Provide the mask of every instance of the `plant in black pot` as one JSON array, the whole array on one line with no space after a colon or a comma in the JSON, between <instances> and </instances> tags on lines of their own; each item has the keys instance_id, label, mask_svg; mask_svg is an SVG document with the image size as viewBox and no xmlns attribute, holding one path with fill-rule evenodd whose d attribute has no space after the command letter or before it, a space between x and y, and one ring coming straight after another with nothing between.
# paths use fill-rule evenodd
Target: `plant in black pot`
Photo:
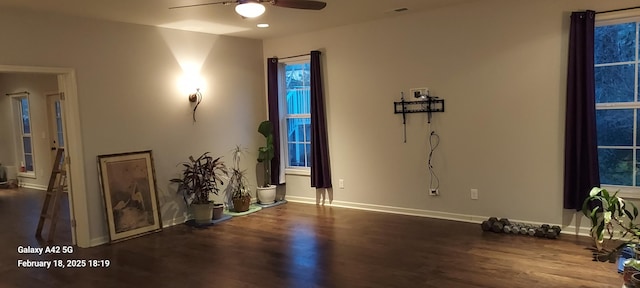
<instances>
[{"instance_id":1,"label":"plant in black pot","mask_svg":"<svg viewBox=\"0 0 640 288\"><path fill-rule=\"evenodd\" d=\"M590 231L595 244L593 250L594 260L603 261L615 262L619 253L624 247L640 243L640 228L633 222L638 216L638 209L633 203L625 200L618 196L618 192L611 194L605 188L594 187L590 192L588 196L583 203L582 211L585 216L591 220L591 227ZM613 243L617 246L613 248L608 248L606 243Z\"/></svg>"},{"instance_id":2,"label":"plant in black pot","mask_svg":"<svg viewBox=\"0 0 640 288\"><path fill-rule=\"evenodd\" d=\"M262 184L257 187L257 195L258 201L262 204L269 204L275 202L276 192L276 186L271 184L271 161L274 157L274 144L273 127L270 121L266 120L266 121L261 122L258 128L258 132L265 137L266 145L258 148L258 157L257 161L263 165L263 179Z\"/></svg>"},{"instance_id":3,"label":"plant in black pot","mask_svg":"<svg viewBox=\"0 0 640 288\"><path fill-rule=\"evenodd\" d=\"M189 156L189 162L181 163L184 169L181 178L175 178L170 180L171 182L178 183L178 193L182 194L186 204L193 208L194 216L196 223L209 223L213 217L214 205L220 212L220 217L223 208L223 204L216 204L209 199L210 194L218 195L219 189L219 185L223 185L223 176L228 175L228 171L221 157L215 158L209 155L209 152L205 152L200 157L196 158Z\"/></svg>"},{"instance_id":4,"label":"plant in black pot","mask_svg":"<svg viewBox=\"0 0 640 288\"><path fill-rule=\"evenodd\" d=\"M244 151L240 146L236 146L233 151L233 166L229 172L229 184L226 191L228 205L233 207L234 212L244 212L250 209L249 208L251 203L251 197L246 170L240 169L240 161Z\"/></svg>"}]
</instances>

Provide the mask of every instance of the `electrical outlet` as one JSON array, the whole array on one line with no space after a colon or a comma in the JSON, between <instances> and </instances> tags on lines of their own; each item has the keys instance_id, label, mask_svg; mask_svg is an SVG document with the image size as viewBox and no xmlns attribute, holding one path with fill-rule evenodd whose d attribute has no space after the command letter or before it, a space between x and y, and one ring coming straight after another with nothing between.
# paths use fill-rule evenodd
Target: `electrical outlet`
<instances>
[{"instance_id":1,"label":"electrical outlet","mask_svg":"<svg viewBox=\"0 0 640 288\"><path fill-rule=\"evenodd\" d=\"M471 189L470 193L471 195L471 199L474 200L478 200L478 189Z\"/></svg>"},{"instance_id":2,"label":"electrical outlet","mask_svg":"<svg viewBox=\"0 0 640 288\"><path fill-rule=\"evenodd\" d=\"M428 96L429 94L429 89L427 88L412 88L408 91L410 91L410 95L411 95L415 98L419 98Z\"/></svg>"},{"instance_id":3,"label":"electrical outlet","mask_svg":"<svg viewBox=\"0 0 640 288\"><path fill-rule=\"evenodd\" d=\"M429 194L431 196L438 196L439 194L439 189L432 189L434 188L430 189Z\"/></svg>"},{"instance_id":4,"label":"electrical outlet","mask_svg":"<svg viewBox=\"0 0 640 288\"><path fill-rule=\"evenodd\" d=\"M339 187L340 189L344 189L344 179L339 179Z\"/></svg>"}]
</instances>

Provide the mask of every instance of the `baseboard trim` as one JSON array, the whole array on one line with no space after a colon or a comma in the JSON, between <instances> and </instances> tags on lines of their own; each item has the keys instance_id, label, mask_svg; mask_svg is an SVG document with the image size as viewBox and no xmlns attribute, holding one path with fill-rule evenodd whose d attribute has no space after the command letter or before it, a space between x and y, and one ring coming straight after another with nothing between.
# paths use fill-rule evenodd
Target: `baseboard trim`
<instances>
[{"instance_id":1,"label":"baseboard trim","mask_svg":"<svg viewBox=\"0 0 640 288\"><path fill-rule=\"evenodd\" d=\"M490 216L483 216L443 212L439 211L427 210L390 206L371 204L343 201L334 201L329 204L325 203L324 206L328 206L369 211L395 214L430 218L479 224ZM562 227L562 234L590 237L590 232L588 227L581 227L578 229L574 226L564 226L560 224L556 224L546 223L552 225L558 225ZM316 199L312 198L286 195L286 200L290 202L315 205L321 205L316 203ZM166 228L184 223L188 220L186 216L183 216L163 221L163 228ZM90 243L91 247L97 246L109 243L109 236L104 236L92 239ZM519 223L523 223L533 225L542 225L543 223L513 219L512 221ZM255 203L255 197L252 202Z\"/></svg>"},{"instance_id":2,"label":"baseboard trim","mask_svg":"<svg viewBox=\"0 0 640 288\"><path fill-rule=\"evenodd\" d=\"M109 243L109 237L107 236L104 236L100 237L94 238L90 240L90 247L93 247L103 245Z\"/></svg>"},{"instance_id":3,"label":"baseboard trim","mask_svg":"<svg viewBox=\"0 0 640 288\"><path fill-rule=\"evenodd\" d=\"M473 223L480 223L487 218L485 217L477 216L434 211L400 207L380 205L361 203L342 201L334 201L330 204L324 204L327 206L356 209L370 211L415 216L458 221ZM311 198L292 196L287 195L286 197L287 201L310 204L316 204L316 199Z\"/></svg>"},{"instance_id":4,"label":"baseboard trim","mask_svg":"<svg viewBox=\"0 0 640 288\"><path fill-rule=\"evenodd\" d=\"M182 224L189 220L186 216L182 216L180 217L179 217L163 221L163 228L166 228L177 225Z\"/></svg>"},{"instance_id":5,"label":"baseboard trim","mask_svg":"<svg viewBox=\"0 0 640 288\"><path fill-rule=\"evenodd\" d=\"M342 201L334 201L330 204L325 203L324 206L328 206L345 208L396 214L422 217L479 224L490 216L482 216L465 214L451 213L438 211L417 209L391 206L380 205L361 203ZM552 225L557 225L562 227L562 234L584 236L590 237L590 233L589 228L583 227L579 229L572 225L567 227L557 223L546 223ZM286 195L286 199L291 202L307 204L320 205L316 203L316 199L312 198ZM545 223L535 222L522 220L512 219L513 222L522 223L532 225L541 225Z\"/></svg>"},{"instance_id":6,"label":"baseboard trim","mask_svg":"<svg viewBox=\"0 0 640 288\"><path fill-rule=\"evenodd\" d=\"M188 219L184 216L180 216L182 217L179 217L163 221L162 225L163 229L166 228L177 225L185 223ZM93 247L102 245L106 244L110 242L108 236L102 236L95 238L91 239L90 243L90 247Z\"/></svg>"},{"instance_id":7,"label":"baseboard trim","mask_svg":"<svg viewBox=\"0 0 640 288\"><path fill-rule=\"evenodd\" d=\"M20 186L26 188L38 190L45 191L47 191L47 186L40 185L38 184L26 183L22 182L24 183L20 183Z\"/></svg>"}]
</instances>

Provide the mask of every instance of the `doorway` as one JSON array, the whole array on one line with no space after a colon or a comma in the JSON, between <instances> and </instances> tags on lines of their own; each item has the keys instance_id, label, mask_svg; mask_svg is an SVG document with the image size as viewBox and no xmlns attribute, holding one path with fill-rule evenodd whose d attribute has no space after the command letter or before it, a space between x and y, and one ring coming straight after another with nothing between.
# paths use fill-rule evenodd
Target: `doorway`
<instances>
[{"instance_id":1,"label":"doorway","mask_svg":"<svg viewBox=\"0 0 640 288\"><path fill-rule=\"evenodd\" d=\"M67 184L72 243L82 247L88 247L92 246L90 241L89 224L87 206L87 201L83 154L82 155L83 148L81 138L80 119L75 70L71 68L45 67L0 65L0 73L33 73L50 74L57 75L59 95L58 106L60 112L60 116L62 141L57 140L58 145L62 144L65 148L66 157L65 166L69 180Z\"/></svg>"}]
</instances>

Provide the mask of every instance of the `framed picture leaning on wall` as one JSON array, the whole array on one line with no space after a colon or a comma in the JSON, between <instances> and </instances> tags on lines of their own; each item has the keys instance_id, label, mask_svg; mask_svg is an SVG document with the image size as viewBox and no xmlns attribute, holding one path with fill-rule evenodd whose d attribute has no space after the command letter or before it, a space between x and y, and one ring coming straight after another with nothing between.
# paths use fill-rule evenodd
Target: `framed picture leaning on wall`
<instances>
[{"instance_id":1,"label":"framed picture leaning on wall","mask_svg":"<svg viewBox=\"0 0 640 288\"><path fill-rule=\"evenodd\" d=\"M159 231L162 227L156 188L152 154L150 150L145 151L105 155L98 155L98 162L99 177L105 202L106 213L111 243Z\"/></svg>"}]
</instances>

